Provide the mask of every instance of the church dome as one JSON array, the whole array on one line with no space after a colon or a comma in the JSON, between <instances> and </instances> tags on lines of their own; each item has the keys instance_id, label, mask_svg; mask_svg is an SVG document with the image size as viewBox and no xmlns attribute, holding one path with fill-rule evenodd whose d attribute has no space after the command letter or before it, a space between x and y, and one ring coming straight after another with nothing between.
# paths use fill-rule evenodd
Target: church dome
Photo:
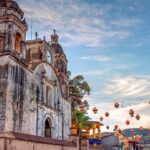
<instances>
[{"instance_id":1,"label":"church dome","mask_svg":"<svg viewBox=\"0 0 150 150\"><path fill-rule=\"evenodd\" d=\"M66 56L61 45L58 43L53 44L52 46L55 51L55 53L58 53L63 55L66 60L67 60Z\"/></svg>"},{"instance_id":2,"label":"church dome","mask_svg":"<svg viewBox=\"0 0 150 150\"><path fill-rule=\"evenodd\" d=\"M24 14L23 11L22 11L17 3L18 2L12 1L12 5L11 3L10 8L16 11L23 17Z\"/></svg>"},{"instance_id":3,"label":"church dome","mask_svg":"<svg viewBox=\"0 0 150 150\"><path fill-rule=\"evenodd\" d=\"M59 36L56 34L56 30L54 28L54 34L51 35L51 40L50 44L55 54L58 54L63 55L63 56L66 60L67 62L67 59L62 47L59 43L58 40Z\"/></svg>"},{"instance_id":4,"label":"church dome","mask_svg":"<svg viewBox=\"0 0 150 150\"><path fill-rule=\"evenodd\" d=\"M55 43L57 44L53 44L53 48L55 49L55 53L59 53L64 54L63 49L59 43Z\"/></svg>"}]
</instances>

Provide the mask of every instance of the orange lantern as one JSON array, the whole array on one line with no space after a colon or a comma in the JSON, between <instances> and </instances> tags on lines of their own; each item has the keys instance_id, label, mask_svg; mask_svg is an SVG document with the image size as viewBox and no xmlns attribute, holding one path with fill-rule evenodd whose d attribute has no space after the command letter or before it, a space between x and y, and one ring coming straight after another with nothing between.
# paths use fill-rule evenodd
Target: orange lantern
<instances>
[{"instance_id":1,"label":"orange lantern","mask_svg":"<svg viewBox=\"0 0 150 150\"><path fill-rule=\"evenodd\" d=\"M109 130L109 125L108 126L107 124L106 129Z\"/></svg>"},{"instance_id":2,"label":"orange lantern","mask_svg":"<svg viewBox=\"0 0 150 150\"><path fill-rule=\"evenodd\" d=\"M83 104L81 104L79 108L80 108L80 111L84 111L85 109L85 105Z\"/></svg>"},{"instance_id":3,"label":"orange lantern","mask_svg":"<svg viewBox=\"0 0 150 150\"><path fill-rule=\"evenodd\" d=\"M118 127L118 125L113 126L115 127L116 130Z\"/></svg>"},{"instance_id":4,"label":"orange lantern","mask_svg":"<svg viewBox=\"0 0 150 150\"><path fill-rule=\"evenodd\" d=\"M104 118L102 116L99 118L101 122L102 121L103 121Z\"/></svg>"},{"instance_id":5,"label":"orange lantern","mask_svg":"<svg viewBox=\"0 0 150 150\"><path fill-rule=\"evenodd\" d=\"M129 125L130 123L129 119L128 121L127 119L126 124Z\"/></svg>"},{"instance_id":6,"label":"orange lantern","mask_svg":"<svg viewBox=\"0 0 150 150\"><path fill-rule=\"evenodd\" d=\"M93 108L93 113L96 114L97 112L98 111L96 107Z\"/></svg>"},{"instance_id":7,"label":"orange lantern","mask_svg":"<svg viewBox=\"0 0 150 150\"><path fill-rule=\"evenodd\" d=\"M131 108L129 111L130 116L133 117L134 116L134 112Z\"/></svg>"},{"instance_id":8,"label":"orange lantern","mask_svg":"<svg viewBox=\"0 0 150 150\"><path fill-rule=\"evenodd\" d=\"M137 121L138 120L140 120L140 115L138 113L136 116Z\"/></svg>"},{"instance_id":9,"label":"orange lantern","mask_svg":"<svg viewBox=\"0 0 150 150\"><path fill-rule=\"evenodd\" d=\"M109 112L106 112L105 115L107 117L109 117Z\"/></svg>"},{"instance_id":10,"label":"orange lantern","mask_svg":"<svg viewBox=\"0 0 150 150\"><path fill-rule=\"evenodd\" d=\"M116 102L114 105L115 108L119 108L119 103Z\"/></svg>"}]
</instances>

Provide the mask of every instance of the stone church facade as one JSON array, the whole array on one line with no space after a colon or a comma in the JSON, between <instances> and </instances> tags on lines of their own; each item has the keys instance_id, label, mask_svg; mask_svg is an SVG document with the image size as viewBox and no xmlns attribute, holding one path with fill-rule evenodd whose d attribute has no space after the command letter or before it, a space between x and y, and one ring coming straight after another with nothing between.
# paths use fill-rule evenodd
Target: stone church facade
<instances>
[{"instance_id":1,"label":"stone church facade","mask_svg":"<svg viewBox=\"0 0 150 150\"><path fill-rule=\"evenodd\" d=\"M40 136L44 136L57 139L67 139L69 135L69 130L71 123L71 107L69 99L68 87L69 81L69 73L67 69L67 59L59 42L59 36L54 32L51 36L50 42L46 42L45 38L41 39L37 37L33 40L26 41L26 33L28 29L28 26L24 18L24 14L16 2L12 0L0 0L0 131L12 131L36 135Z\"/></svg>"}]
</instances>

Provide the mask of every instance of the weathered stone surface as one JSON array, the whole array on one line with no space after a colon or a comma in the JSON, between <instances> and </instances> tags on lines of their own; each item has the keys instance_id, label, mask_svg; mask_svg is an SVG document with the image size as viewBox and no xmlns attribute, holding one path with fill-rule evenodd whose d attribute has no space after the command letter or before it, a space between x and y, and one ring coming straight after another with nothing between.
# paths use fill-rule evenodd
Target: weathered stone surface
<instances>
[{"instance_id":1,"label":"weathered stone surface","mask_svg":"<svg viewBox=\"0 0 150 150\"><path fill-rule=\"evenodd\" d=\"M12 132L0 132L0 149L3 150L37 150L42 150L40 149L47 150L52 150L50 149L57 150L79 150L79 145L78 138L74 138L74 140L73 141L59 140L46 138L42 138L42 137L25 134Z\"/></svg>"},{"instance_id":2,"label":"weathered stone surface","mask_svg":"<svg viewBox=\"0 0 150 150\"><path fill-rule=\"evenodd\" d=\"M23 14L16 2L12 1L8 4L0 6L0 131L14 131L37 135L42 136L48 136L52 138L61 139L67 139L69 135L69 130L71 122L71 110L70 103L68 95L68 83L69 77L67 73L67 59L64 53L62 48L58 42L58 35L55 33L51 36L52 40L49 44L45 39L42 40L37 38L34 40L29 41L25 41L26 36L27 26L23 20ZM16 9L11 9L11 13L9 8L14 7L15 5Z\"/></svg>"}]
</instances>

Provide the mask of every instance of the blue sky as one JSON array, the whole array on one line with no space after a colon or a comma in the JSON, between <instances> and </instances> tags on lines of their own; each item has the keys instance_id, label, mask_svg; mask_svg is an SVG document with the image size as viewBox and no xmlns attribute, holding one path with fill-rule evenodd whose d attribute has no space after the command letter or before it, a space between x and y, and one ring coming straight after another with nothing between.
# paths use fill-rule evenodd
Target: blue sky
<instances>
[{"instance_id":1,"label":"blue sky","mask_svg":"<svg viewBox=\"0 0 150 150\"><path fill-rule=\"evenodd\" d=\"M150 127L150 119L148 116L150 113L148 102L150 98L150 71L149 67L150 61L150 17L150 0L41 0L18 0L18 2L25 12L25 16L29 25L29 30L27 34L27 39L31 39L31 17L32 19L32 29L34 34L38 30L39 37L43 38L44 34L49 41L52 33L52 29L56 29L57 32L60 38L60 42L63 47L69 62L69 69L72 73L72 77L77 74L82 74L89 83L92 90L91 95L86 97L91 105L91 109L96 105L99 109L99 113L94 116L90 110L89 112L94 119L98 119L99 116L109 109L112 114L113 114L108 123L108 120L104 121L104 124L110 124L111 127L115 124L120 124L121 128L125 128L124 122L127 118L133 120L127 116L121 121L116 119L114 122L115 115L113 103L117 101L124 105L124 108L117 109L117 114L127 114L127 109L134 108L137 113L141 113L143 119L137 123L134 119L132 126L135 127L142 125L146 127ZM118 118L122 116L118 116Z\"/></svg>"}]
</instances>

